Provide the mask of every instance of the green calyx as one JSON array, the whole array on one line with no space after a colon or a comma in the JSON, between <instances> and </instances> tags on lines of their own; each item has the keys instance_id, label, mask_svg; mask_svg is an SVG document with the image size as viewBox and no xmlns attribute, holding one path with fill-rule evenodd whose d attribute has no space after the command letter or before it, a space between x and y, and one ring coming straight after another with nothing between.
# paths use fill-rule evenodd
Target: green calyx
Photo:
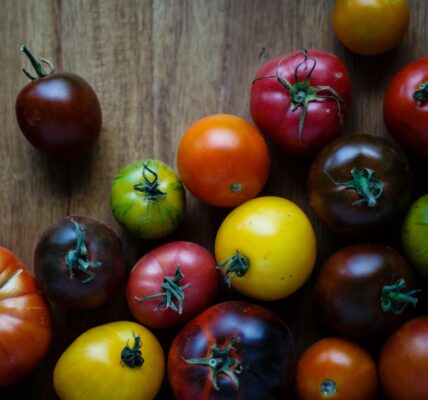
<instances>
[{"instance_id":1,"label":"green calyx","mask_svg":"<svg viewBox=\"0 0 428 400\"><path fill-rule=\"evenodd\" d=\"M90 271L89 268L97 269L102 267L102 261L88 261L88 255L87 248L85 242L85 233L83 229L79 223L72 219L71 222L75 225L77 238L75 249L69 250L65 258L66 264L69 270L70 279L74 278L74 271L80 271L86 274L88 276L81 283L86 283L92 281L95 276L94 272Z\"/></svg>"},{"instance_id":2,"label":"green calyx","mask_svg":"<svg viewBox=\"0 0 428 400\"><path fill-rule=\"evenodd\" d=\"M406 293L402 293L406 287L406 283L404 279L401 279L392 285L385 285L382 289L380 301L381 307L384 312L391 312L396 315L400 315L404 310L408 304L412 304L415 307L418 301L418 300L414 295L420 292L422 290L413 290Z\"/></svg>"},{"instance_id":3,"label":"green calyx","mask_svg":"<svg viewBox=\"0 0 428 400\"><path fill-rule=\"evenodd\" d=\"M413 94L413 98L417 101L423 102L427 102L428 100L428 81L427 81L419 85L419 90L415 91Z\"/></svg>"},{"instance_id":4,"label":"green calyx","mask_svg":"<svg viewBox=\"0 0 428 400\"><path fill-rule=\"evenodd\" d=\"M337 391L336 382L330 379L325 379L321 382L320 387L320 392L323 396L327 397L334 396L336 393Z\"/></svg>"},{"instance_id":5,"label":"green calyx","mask_svg":"<svg viewBox=\"0 0 428 400\"><path fill-rule=\"evenodd\" d=\"M178 313L178 314L182 314L183 310L183 304L185 295L183 290L190 286L190 283L185 284L187 285L180 286L180 280L184 278L184 276L180 270L179 264L177 265L175 274L172 278L168 276L164 278L161 288L163 292L141 298L136 296L134 297L137 302L142 302L153 299L158 298L162 298L161 300L155 308L155 310L159 310L164 311L169 308Z\"/></svg>"},{"instance_id":6,"label":"green calyx","mask_svg":"<svg viewBox=\"0 0 428 400\"><path fill-rule=\"evenodd\" d=\"M30 80L34 80L48 76L54 72L54 68L51 62L47 60L42 58L39 62L25 45L21 45L20 51L24 53L29 59L37 75L37 77L32 76L26 69L21 69L24 73ZM43 67L42 63L46 64L49 68L48 72Z\"/></svg>"},{"instance_id":7,"label":"green calyx","mask_svg":"<svg viewBox=\"0 0 428 400\"><path fill-rule=\"evenodd\" d=\"M240 277L244 276L247 271L249 267L249 261L247 257L242 255L237 249L235 255L231 256L226 259L221 263L216 266L216 269L220 270L226 267L225 274L225 280L229 288L231 285L231 281L235 276Z\"/></svg>"},{"instance_id":8,"label":"green calyx","mask_svg":"<svg viewBox=\"0 0 428 400\"><path fill-rule=\"evenodd\" d=\"M121 353L121 363L131 368L137 368L142 366L144 362L144 358L142 357L142 353L140 349L142 345L140 337L135 335L133 332L134 342L132 347L129 346L129 340L126 345L123 349Z\"/></svg>"},{"instance_id":9,"label":"green calyx","mask_svg":"<svg viewBox=\"0 0 428 400\"><path fill-rule=\"evenodd\" d=\"M183 359L186 363L194 365L201 365L209 367L211 369L212 383L215 390L220 390L217 379L219 374L223 374L228 375L239 390L239 375L242 373L243 367L237 359L233 358L231 353L235 342L234 338L232 338L229 343L224 348L220 348L215 344L211 346L211 353L205 358L196 358L187 360Z\"/></svg>"},{"instance_id":10,"label":"green calyx","mask_svg":"<svg viewBox=\"0 0 428 400\"><path fill-rule=\"evenodd\" d=\"M162 192L159 188L160 184L157 173L153 170L145 163L143 166L142 176L144 181L134 185L134 190L141 192L145 194L147 200L151 201L155 201L160 198L165 198L167 193Z\"/></svg>"}]
</instances>

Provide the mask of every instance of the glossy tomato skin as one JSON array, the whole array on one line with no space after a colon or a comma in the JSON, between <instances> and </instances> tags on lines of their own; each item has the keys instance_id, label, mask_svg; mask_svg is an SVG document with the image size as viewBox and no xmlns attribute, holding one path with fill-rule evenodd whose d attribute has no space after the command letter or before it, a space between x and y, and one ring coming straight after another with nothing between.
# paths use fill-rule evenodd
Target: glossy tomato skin
<instances>
[{"instance_id":1,"label":"glossy tomato skin","mask_svg":"<svg viewBox=\"0 0 428 400\"><path fill-rule=\"evenodd\" d=\"M189 323L178 333L171 346L168 358L168 376L175 398L179 400L197 399L202 400L223 400L232 399L236 400L283 399L285 390L293 376L293 341L290 333L284 322L269 310L246 302L230 301L212 306ZM209 366L185 361L210 357L213 345L223 349L232 344L229 356L238 363L231 370L237 379L236 383L222 371L216 375L218 388L215 388L214 374ZM217 360L221 363L221 357Z\"/></svg>"},{"instance_id":2,"label":"glossy tomato skin","mask_svg":"<svg viewBox=\"0 0 428 400\"><path fill-rule=\"evenodd\" d=\"M380 355L379 362L379 373L382 386L389 400L423 400L428 399L428 317L424 316L409 321L400 327L388 340L385 344Z\"/></svg>"},{"instance_id":3,"label":"glossy tomato skin","mask_svg":"<svg viewBox=\"0 0 428 400\"><path fill-rule=\"evenodd\" d=\"M342 400L376 400L378 382L376 366L373 360L367 351L357 344L347 339L332 337L328 337L316 342L304 352L298 363L296 377L296 389L299 400L321 400L325 399Z\"/></svg>"},{"instance_id":4,"label":"glossy tomato skin","mask_svg":"<svg viewBox=\"0 0 428 400\"><path fill-rule=\"evenodd\" d=\"M423 95L425 101L418 100L413 97L416 91L420 91L420 86L428 82L428 57L423 57L405 66L394 75L385 92L383 107L383 112L385 124L390 134L406 149L424 156L428 156L428 108L426 104L427 94Z\"/></svg>"},{"instance_id":5,"label":"glossy tomato skin","mask_svg":"<svg viewBox=\"0 0 428 400\"><path fill-rule=\"evenodd\" d=\"M414 275L410 267L402 256L395 250L388 246L377 244L350 245L338 251L328 258L321 268L315 288L316 297L321 308L323 319L330 328L345 336L358 339L369 339L382 336L389 333L412 315L412 302L402 301L397 301L393 304L385 304L385 311L382 305L382 299L387 300L396 293L408 293L417 289ZM405 287L392 289L385 292L384 288L396 284L400 280L404 280ZM410 297L417 299L417 292Z\"/></svg>"},{"instance_id":6,"label":"glossy tomato skin","mask_svg":"<svg viewBox=\"0 0 428 400\"><path fill-rule=\"evenodd\" d=\"M92 218L84 216L73 216L61 219L50 226L43 232L36 246L34 256L34 268L36 277L41 289L50 300L64 307L74 309L91 309L101 306L108 302L123 283L125 274L125 260L122 243L118 237L107 225L103 224ZM79 233L76 222L84 233L84 242L88 255L79 257L81 260L93 263L100 263L100 265L90 266L86 272L74 267L70 272L70 267L67 263L67 258L76 248L79 238Z\"/></svg>"},{"instance_id":7,"label":"glossy tomato skin","mask_svg":"<svg viewBox=\"0 0 428 400\"><path fill-rule=\"evenodd\" d=\"M252 117L258 128L288 152L299 155L307 155L316 154L329 142L340 134L347 117L351 95L351 83L348 71L343 62L336 55L326 52L311 49L308 53L307 69L302 66L298 67L305 59L303 51L296 52L270 60L257 71L251 90L250 109ZM285 77L292 86L295 82L294 74L297 68L299 81L303 81L314 64L309 59L315 60L316 64L309 81L311 86L330 86L343 100L340 104L332 98L321 101L311 101L308 105L308 109L304 121L302 132L299 136L299 124L303 107L292 108L290 92L279 83L276 74ZM332 95L326 90L318 92L322 95Z\"/></svg>"},{"instance_id":8,"label":"glossy tomato skin","mask_svg":"<svg viewBox=\"0 0 428 400\"><path fill-rule=\"evenodd\" d=\"M47 353L52 337L52 319L49 305L39 290L35 279L15 255L7 249L0 247L0 387L5 387L17 381L35 367Z\"/></svg>"},{"instance_id":9,"label":"glossy tomato skin","mask_svg":"<svg viewBox=\"0 0 428 400\"><path fill-rule=\"evenodd\" d=\"M270 160L268 147L262 136L253 125L241 118L233 115L222 114L208 116L197 121L190 127L180 141L177 156L177 163L180 177L188 190L202 201L210 205L224 207L234 207L254 197L262 190L268 177Z\"/></svg>"},{"instance_id":10,"label":"glossy tomato skin","mask_svg":"<svg viewBox=\"0 0 428 400\"><path fill-rule=\"evenodd\" d=\"M402 152L396 147L382 138L366 134L351 134L342 136L331 143L316 157L311 166L308 178L308 184L311 204L318 217L332 230L339 235L354 236L375 232L385 228L395 222L405 211L410 203L412 190L413 179L408 161ZM382 181L383 189L374 206L370 207L368 201L354 189L346 186L353 179L352 170L358 173L373 171L373 182Z\"/></svg>"},{"instance_id":11,"label":"glossy tomato skin","mask_svg":"<svg viewBox=\"0 0 428 400\"><path fill-rule=\"evenodd\" d=\"M215 268L216 264L212 255L204 248L196 243L181 241L174 241L156 248L145 255L138 261L130 273L127 288L127 295L128 305L134 317L145 326L156 328L169 328L186 322L205 309L213 302L216 295L218 284L218 273ZM144 301L140 300L146 297L168 292L168 290L163 290L162 285L166 277L174 277L178 266L182 276L176 284L181 288L184 297L180 314L180 303L179 298L173 296L173 304L177 307L178 312L171 307L165 308L165 304L161 302L165 300L165 296Z\"/></svg>"},{"instance_id":12,"label":"glossy tomato skin","mask_svg":"<svg viewBox=\"0 0 428 400\"><path fill-rule=\"evenodd\" d=\"M333 12L333 26L336 33L343 45L355 53L368 56L381 54L390 50L397 46L402 39L406 32L409 24L410 17L409 8L407 0L336 0L335 6Z\"/></svg>"}]
</instances>

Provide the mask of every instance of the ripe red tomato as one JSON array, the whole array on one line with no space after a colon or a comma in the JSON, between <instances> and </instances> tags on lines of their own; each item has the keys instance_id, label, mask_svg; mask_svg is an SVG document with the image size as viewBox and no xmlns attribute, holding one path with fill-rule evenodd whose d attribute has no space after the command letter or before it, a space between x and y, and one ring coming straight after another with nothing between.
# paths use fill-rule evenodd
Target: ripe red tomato
<instances>
[{"instance_id":1,"label":"ripe red tomato","mask_svg":"<svg viewBox=\"0 0 428 400\"><path fill-rule=\"evenodd\" d=\"M221 114L208 116L194 123L184 135L179 144L177 156L177 163L180 177L186 187L191 193L202 201L210 205L222 207L234 207L256 196L262 189L268 177L270 160L268 147L262 136L255 127L243 119L234 115Z\"/></svg>"},{"instance_id":2,"label":"ripe red tomato","mask_svg":"<svg viewBox=\"0 0 428 400\"><path fill-rule=\"evenodd\" d=\"M379 360L379 372L382 386L389 400L424 400L428 399L428 317L424 316L409 321L400 327L388 340L383 347Z\"/></svg>"},{"instance_id":3,"label":"ripe red tomato","mask_svg":"<svg viewBox=\"0 0 428 400\"><path fill-rule=\"evenodd\" d=\"M161 246L149 252L138 261L130 273L127 288L127 298L129 307L134 317L144 325L154 328L169 328L186 322L205 309L213 302L217 291L218 283L218 275L214 258L206 249L194 243L181 241L176 241Z\"/></svg>"},{"instance_id":4,"label":"ripe red tomato","mask_svg":"<svg viewBox=\"0 0 428 400\"><path fill-rule=\"evenodd\" d=\"M293 343L291 334L284 322L269 310L246 302L230 301L212 306L186 325L178 334L171 345L168 360L168 376L176 400L186 400L190 399L207 400L233 399L237 400L284 399L284 393L293 375Z\"/></svg>"},{"instance_id":5,"label":"ripe red tomato","mask_svg":"<svg viewBox=\"0 0 428 400\"><path fill-rule=\"evenodd\" d=\"M15 382L35 367L47 352L52 336L52 323L49 305L39 290L35 279L15 255L5 248L0 247L0 388L9 385Z\"/></svg>"},{"instance_id":6,"label":"ripe red tomato","mask_svg":"<svg viewBox=\"0 0 428 400\"><path fill-rule=\"evenodd\" d=\"M250 106L252 117L258 128L275 141L287 151L299 155L315 154L329 142L341 133L348 113L349 104L351 100L351 82L347 68L338 57L330 53L314 50L305 52L296 52L270 60L257 71L251 90Z\"/></svg>"},{"instance_id":7,"label":"ripe red tomato","mask_svg":"<svg viewBox=\"0 0 428 400\"><path fill-rule=\"evenodd\" d=\"M16 99L16 115L20 129L29 142L38 150L54 158L69 159L76 159L81 157L89 151L97 140L101 129L102 119L101 107L94 91L88 83L78 75L70 73L60 73L54 72L52 65L44 59L38 62L26 47L22 45L21 50L28 56L38 76L34 77L24 70L26 74L32 81L21 90ZM49 65L50 71L46 72L41 62Z\"/></svg>"},{"instance_id":8,"label":"ripe red tomato","mask_svg":"<svg viewBox=\"0 0 428 400\"><path fill-rule=\"evenodd\" d=\"M389 84L385 93L383 109L385 124L390 134L405 148L421 155L428 156L428 108L427 104L428 98L428 57L423 57L407 65L396 73Z\"/></svg>"},{"instance_id":9,"label":"ripe red tomato","mask_svg":"<svg viewBox=\"0 0 428 400\"><path fill-rule=\"evenodd\" d=\"M367 351L358 345L346 339L336 338L325 338L315 343L305 351L298 363L296 377L296 390L300 400L321 400L325 399L344 400L376 400L377 384L377 376L376 365ZM402 396L401 400L408 399Z\"/></svg>"}]
</instances>

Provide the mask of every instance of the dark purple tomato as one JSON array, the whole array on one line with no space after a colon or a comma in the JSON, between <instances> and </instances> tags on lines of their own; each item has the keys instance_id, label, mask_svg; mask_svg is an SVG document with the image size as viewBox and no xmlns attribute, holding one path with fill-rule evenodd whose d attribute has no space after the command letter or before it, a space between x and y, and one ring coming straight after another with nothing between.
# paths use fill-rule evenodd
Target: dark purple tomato
<instances>
[{"instance_id":1,"label":"dark purple tomato","mask_svg":"<svg viewBox=\"0 0 428 400\"><path fill-rule=\"evenodd\" d=\"M320 305L324 321L330 328L348 337L364 339L386 335L411 316L412 307L416 305L418 292L415 288L415 277L410 267L402 256L395 250L388 246L377 244L349 245L330 256L321 268L315 288L316 297Z\"/></svg>"},{"instance_id":2,"label":"dark purple tomato","mask_svg":"<svg viewBox=\"0 0 428 400\"><path fill-rule=\"evenodd\" d=\"M91 309L107 303L124 282L125 272L125 261L122 243L116 234L107 226L90 217L75 216L61 219L44 231L36 246L34 258L34 271L39 285L41 289L51 301L67 308L79 308Z\"/></svg>"},{"instance_id":3,"label":"dark purple tomato","mask_svg":"<svg viewBox=\"0 0 428 400\"><path fill-rule=\"evenodd\" d=\"M81 157L89 151L97 140L101 129L102 119L101 108L97 97L91 86L82 78L76 74L63 72L54 72L50 63L45 60L37 61L25 46L20 49L29 57L38 77L34 77L24 70L26 74L32 81L21 90L16 99L16 114L19 127L26 138L35 148L51 157L62 159L76 159ZM50 71L45 71L42 61L50 66Z\"/></svg>"}]
</instances>

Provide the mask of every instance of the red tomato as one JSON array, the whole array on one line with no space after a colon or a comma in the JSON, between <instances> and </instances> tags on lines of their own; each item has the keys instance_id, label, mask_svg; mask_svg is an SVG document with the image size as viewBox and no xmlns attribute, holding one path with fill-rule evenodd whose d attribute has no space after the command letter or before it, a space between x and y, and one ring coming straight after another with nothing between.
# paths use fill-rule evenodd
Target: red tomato
<instances>
[{"instance_id":1,"label":"red tomato","mask_svg":"<svg viewBox=\"0 0 428 400\"><path fill-rule=\"evenodd\" d=\"M251 93L250 106L252 117L258 128L289 152L300 155L315 154L324 146L341 133L346 118L351 97L351 83L347 68L338 57L330 53L315 50L307 52L305 50L276 58L271 60L259 69L253 82Z\"/></svg>"},{"instance_id":2,"label":"red tomato","mask_svg":"<svg viewBox=\"0 0 428 400\"><path fill-rule=\"evenodd\" d=\"M428 399L428 317L424 316L409 321L400 327L387 341L382 350L379 361L379 370L381 383L389 400L424 400Z\"/></svg>"},{"instance_id":3,"label":"red tomato","mask_svg":"<svg viewBox=\"0 0 428 400\"><path fill-rule=\"evenodd\" d=\"M270 160L268 147L262 136L255 127L243 119L234 115L221 114L208 116L196 122L190 127L181 140L178 147L177 160L179 174L185 186L191 193L202 201L210 205L224 207L234 207L256 196L262 189L268 177Z\"/></svg>"},{"instance_id":4,"label":"red tomato","mask_svg":"<svg viewBox=\"0 0 428 400\"><path fill-rule=\"evenodd\" d=\"M0 388L12 384L36 366L46 353L51 342L52 332L51 312L48 303L38 289L35 279L15 255L5 248L0 247Z\"/></svg>"},{"instance_id":5,"label":"red tomato","mask_svg":"<svg viewBox=\"0 0 428 400\"><path fill-rule=\"evenodd\" d=\"M206 249L194 243L181 241L177 241L160 246L148 253L139 260L130 273L127 289L127 297L129 308L136 319L144 325L154 328L169 328L186 322L209 306L214 300L217 291L218 281L218 275L214 258Z\"/></svg>"},{"instance_id":6,"label":"red tomato","mask_svg":"<svg viewBox=\"0 0 428 400\"><path fill-rule=\"evenodd\" d=\"M398 71L389 84L385 93L383 110L384 114L384 120L387 128L391 135L405 148L421 155L428 156L428 57L423 57L407 65L399 71Z\"/></svg>"},{"instance_id":7,"label":"red tomato","mask_svg":"<svg viewBox=\"0 0 428 400\"><path fill-rule=\"evenodd\" d=\"M366 350L349 340L338 338L325 338L315 343L304 352L298 364L296 378L296 390L300 400L320 400L324 399L345 400L375 400L377 390L377 378L376 365Z\"/></svg>"}]
</instances>

